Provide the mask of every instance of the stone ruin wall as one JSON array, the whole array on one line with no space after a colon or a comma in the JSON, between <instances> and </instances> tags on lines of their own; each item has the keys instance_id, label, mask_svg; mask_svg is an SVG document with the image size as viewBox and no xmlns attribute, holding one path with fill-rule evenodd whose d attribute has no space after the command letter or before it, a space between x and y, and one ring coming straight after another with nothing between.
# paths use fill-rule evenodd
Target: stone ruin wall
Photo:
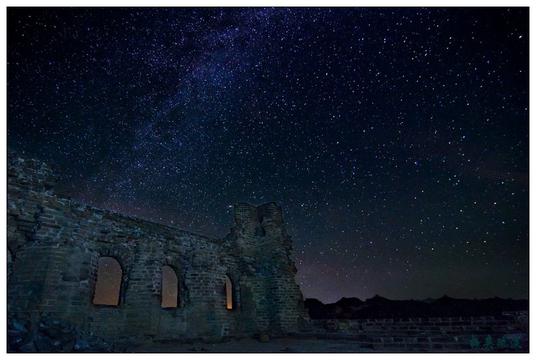
<instances>
[{"instance_id":1,"label":"stone ruin wall","mask_svg":"<svg viewBox=\"0 0 536 360\"><path fill-rule=\"evenodd\" d=\"M155 223L88 206L56 194L54 188L56 179L50 168L40 161L22 159L10 153L8 161L8 317L28 319L34 323L44 316L60 319L74 325L80 332L113 340L142 338L165 339L217 338L267 333L271 335L295 333L307 316L304 311L302 294L295 280L296 269L291 256L291 241L285 230L281 210L274 202L257 207L247 204L235 205L235 223L227 237L214 239ZM110 255L120 263L123 273L119 306L113 307L93 304L98 258ZM179 279L179 308L161 309L161 267L168 264L175 270ZM233 311L226 310L224 286L226 275L232 280L236 305Z\"/></svg>"},{"instance_id":2,"label":"stone ruin wall","mask_svg":"<svg viewBox=\"0 0 536 360\"><path fill-rule=\"evenodd\" d=\"M396 352L527 352L529 348L528 327L528 311L505 311L501 315L483 316L437 317L359 319L313 319L309 321L310 326L304 330L303 335L320 339L348 339L360 344L361 348L365 351Z\"/></svg>"}]
</instances>

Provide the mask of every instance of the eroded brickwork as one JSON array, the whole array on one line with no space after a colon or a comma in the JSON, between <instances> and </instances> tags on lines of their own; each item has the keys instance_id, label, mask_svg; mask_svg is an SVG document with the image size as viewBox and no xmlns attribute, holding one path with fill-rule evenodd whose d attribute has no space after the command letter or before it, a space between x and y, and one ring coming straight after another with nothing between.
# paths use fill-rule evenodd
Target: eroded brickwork
<instances>
[{"instance_id":1,"label":"eroded brickwork","mask_svg":"<svg viewBox=\"0 0 536 360\"><path fill-rule=\"evenodd\" d=\"M55 178L53 172L42 162L24 159L10 154L8 158L8 246L10 259L8 273L8 315L12 318L23 318L35 322L44 316L60 319L72 324L81 332L114 340L143 338L164 339L217 338L265 333L274 335L297 332L305 316L302 295L295 281L296 270L291 255L291 241L285 230L281 209L274 202L259 206L241 204L235 205L235 224L225 238L210 238L167 226L88 206L56 194L54 190ZM92 300L95 287L98 259L103 256L111 256L119 262L123 271L119 307L93 305ZM180 306L174 310L160 308L161 267L168 264L175 270L179 279ZM224 285L226 275L232 280L234 286L235 310L226 310Z\"/></svg>"},{"instance_id":2,"label":"eroded brickwork","mask_svg":"<svg viewBox=\"0 0 536 360\"><path fill-rule=\"evenodd\" d=\"M376 319L327 319L311 320L310 327L303 333L317 338L332 339L349 339L368 351L399 352L527 352L529 348L528 327L528 312L523 311L505 312L501 315L465 317L392 318Z\"/></svg>"}]
</instances>

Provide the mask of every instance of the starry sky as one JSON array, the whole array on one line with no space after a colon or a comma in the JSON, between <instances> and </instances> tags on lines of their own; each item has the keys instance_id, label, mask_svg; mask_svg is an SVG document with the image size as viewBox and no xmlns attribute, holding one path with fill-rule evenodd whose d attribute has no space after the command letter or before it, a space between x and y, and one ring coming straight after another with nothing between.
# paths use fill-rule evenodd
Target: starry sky
<instances>
[{"instance_id":1,"label":"starry sky","mask_svg":"<svg viewBox=\"0 0 536 360\"><path fill-rule=\"evenodd\" d=\"M303 294L329 303L350 295L364 299L376 294L395 299L420 299L447 294L454 297L528 297L528 69L528 8L100 8L8 8L8 88L8 147L22 155L48 161L61 175L57 190L82 202L221 238L232 226L232 204L241 201L259 204L274 200L283 206L288 232L292 235L299 281Z\"/></svg>"}]
</instances>

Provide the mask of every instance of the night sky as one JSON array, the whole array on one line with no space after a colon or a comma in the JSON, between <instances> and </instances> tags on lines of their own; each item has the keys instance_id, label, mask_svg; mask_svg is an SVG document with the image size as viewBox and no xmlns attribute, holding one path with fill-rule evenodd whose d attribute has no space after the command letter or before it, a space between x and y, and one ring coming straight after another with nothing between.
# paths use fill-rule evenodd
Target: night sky
<instances>
[{"instance_id":1,"label":"night sky","mask_svg":"<svg viewBox=\"0 0 536 360\"><path fill-rule=\"evenodd\" d=\"M80 201L216 237L226 236L232 223L232 204L242 201L258 204L274 200L282 205L287 228L293 239L299 282L304 295L330 303L344 296L370 297L376 294L397 299L437 297L447 294L454 297L528 297L528 53L528 9L305 8L119 9L9 9L8 14L8 146L22 155L48 161L61 175L58 191Z\"/></svg>"}]
</instances>

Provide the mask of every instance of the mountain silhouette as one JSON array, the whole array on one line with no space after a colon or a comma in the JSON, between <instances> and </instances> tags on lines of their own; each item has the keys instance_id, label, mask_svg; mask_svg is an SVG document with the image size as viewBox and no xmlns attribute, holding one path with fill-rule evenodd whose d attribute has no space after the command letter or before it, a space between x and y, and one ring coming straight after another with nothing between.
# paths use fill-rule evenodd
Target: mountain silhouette
<instances>
[{"instance_id":1,"label":"mountain silhouette","mask_svg":"<svg viewBox=\"0 0 536 360\"><path fill-rule=\"evenodd\" d=\"M485 299L457 299L445 295L438 299L412 300L392 300L377 295L364 301L354 297L348 298L342 298L335 303L325 304L316 299L305 299L305 306L311 318L316 319L326 319L330 318L347 319L372 318L398 318L421 317L444 317L467 316L495 316L507 311L517 311L528 310L528 300L505 299L497 297Z\"/></svg>"}]
</instances>

